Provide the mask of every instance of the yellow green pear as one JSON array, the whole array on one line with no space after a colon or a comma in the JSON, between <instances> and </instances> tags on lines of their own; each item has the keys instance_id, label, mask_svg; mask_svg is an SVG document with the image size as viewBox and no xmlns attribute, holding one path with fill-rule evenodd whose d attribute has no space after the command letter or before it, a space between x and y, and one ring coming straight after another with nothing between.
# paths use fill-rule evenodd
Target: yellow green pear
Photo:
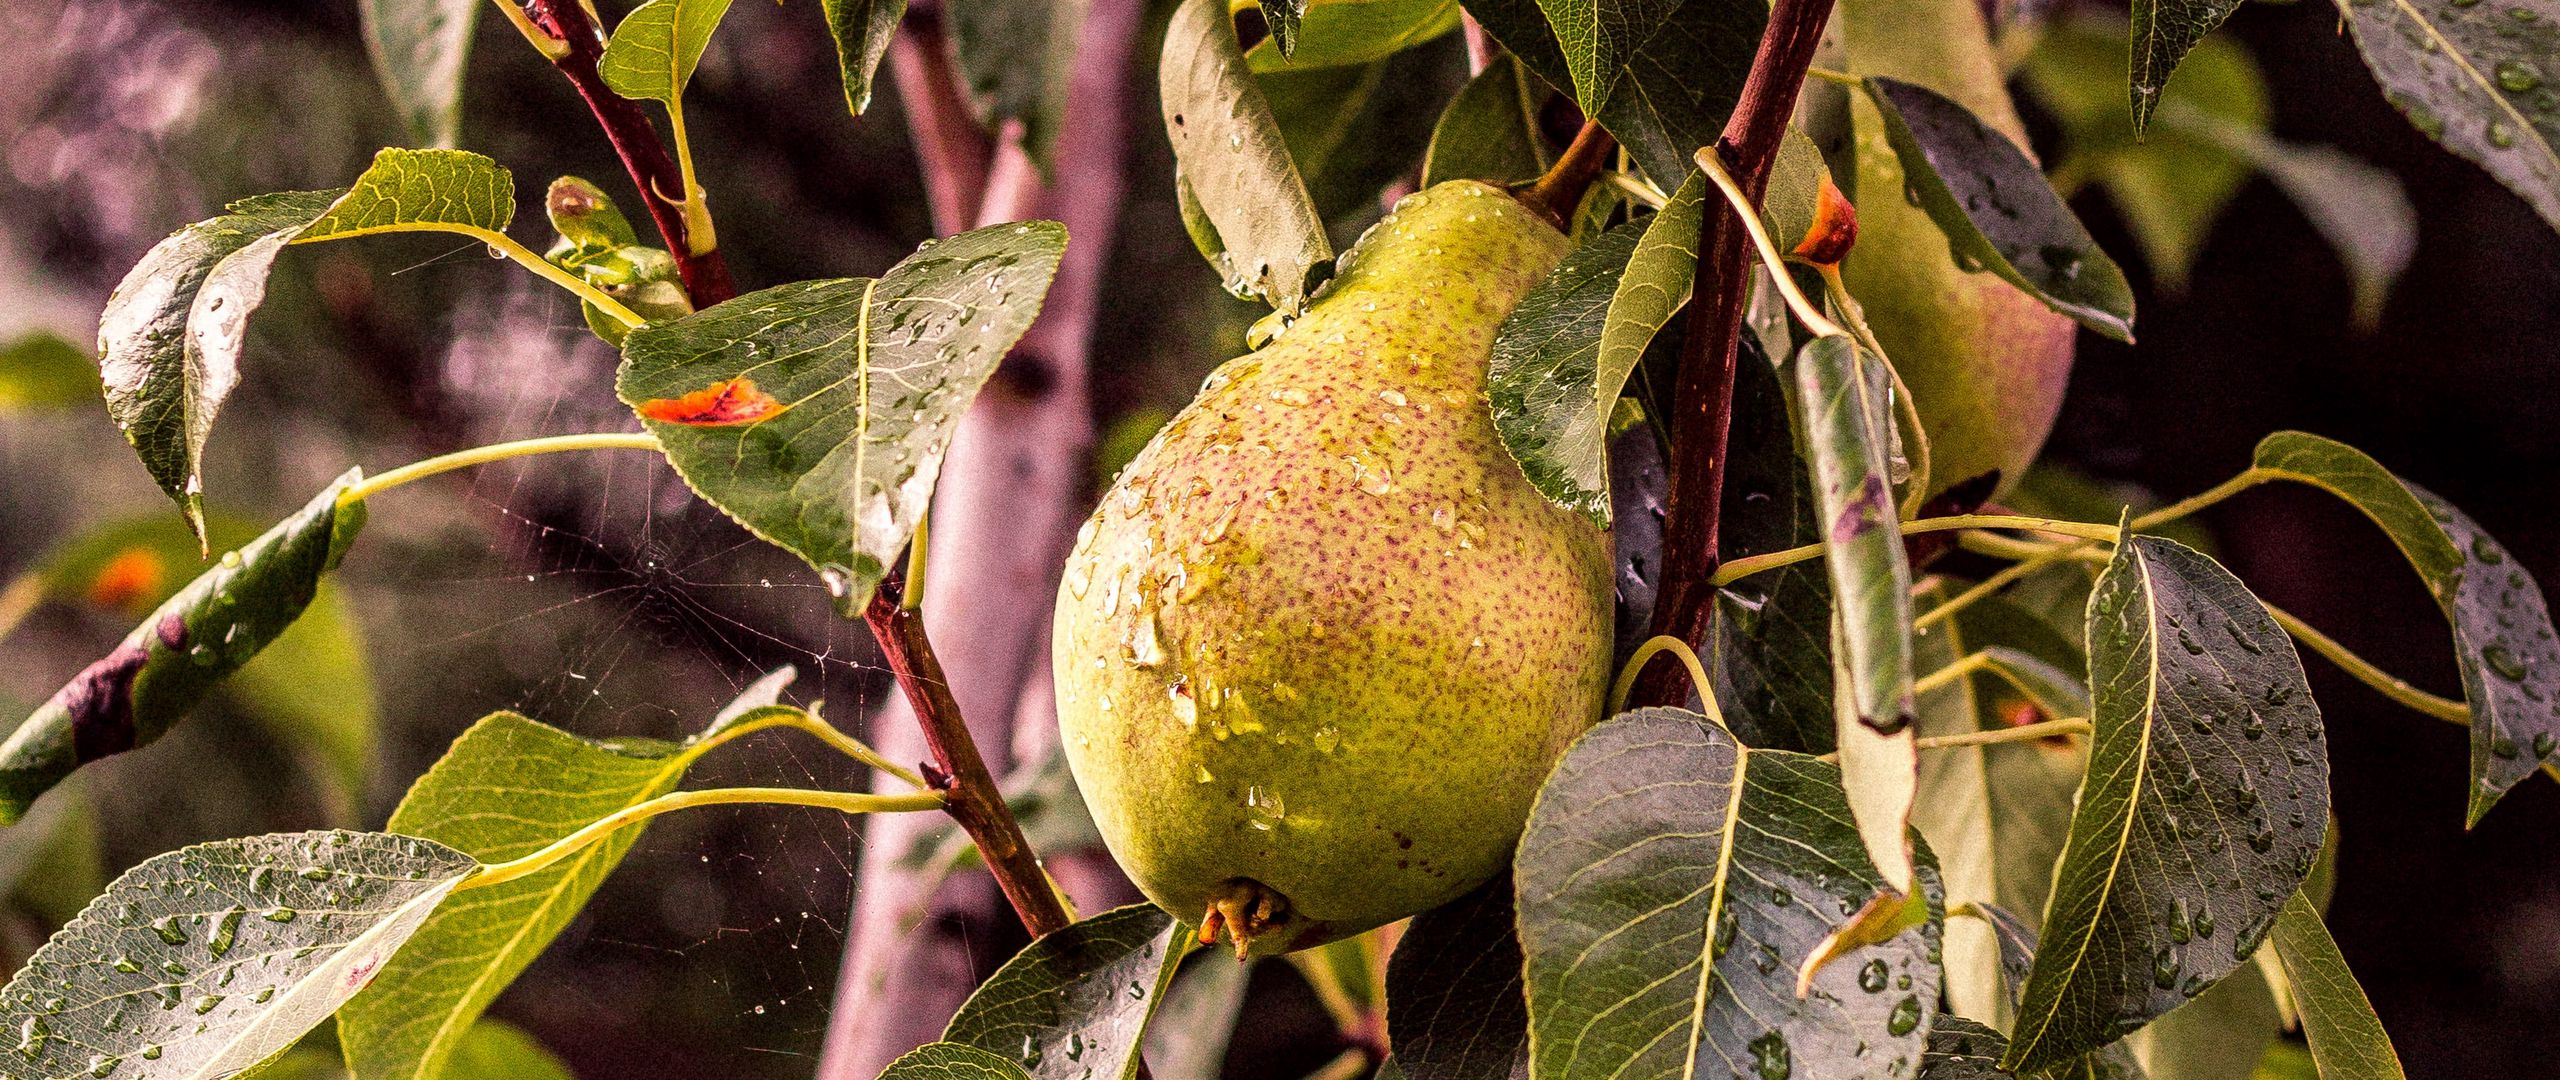
<instances>
[{"instance_id":1,"label":"yellow green pear","mask_svg":"<svg viewBox=\"0 0 2560 1080\"><path fill-rule=\"evenodd\" d=\"M1502 870L1551 761L1599 716L1610 671L1613 557L1608 533L1542 499L1498 441L1485 400L1491 341L1502 319L1570 246L1555 228L1497 188L1458 180L1406 198L1342 258L1339 274L1306 312L1264 348L1226 363L1124 471L1080 532L1056 601L1053 652L1062 740L1076 779L1115 858L1152 901L1242 953L1280 953L1357 933L1446 903Z\"/></svg>"}]
</instances>

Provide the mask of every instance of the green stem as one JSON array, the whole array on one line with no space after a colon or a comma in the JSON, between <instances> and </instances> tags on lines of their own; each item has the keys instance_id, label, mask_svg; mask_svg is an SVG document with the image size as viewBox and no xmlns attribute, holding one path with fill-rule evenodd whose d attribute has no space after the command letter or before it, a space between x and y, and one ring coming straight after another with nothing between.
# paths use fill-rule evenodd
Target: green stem
<instances>
[{"instance_id":1,"label":"green stem","mask_svg":"<svg viewBox=\"0 0 2560 1080\"><path fill-rule=\"evenodd\" d=\"M1967 675L1992 665L1991 654L1986 651L1976 651L1913 681L1912 692L1915 697L1927 694Z\"/></svg>"},{"instance_id":2,"label":"green stem","mask_svg":"<svg viewBox=\"0 0 2560 1080\"><path fill-rule=\"evenodd\" d=\"M1609 697L1609 715L1622 712L1637 677L1652 658L1665 651L1673 652L1687 669L1707 716L1721 726L1724 720L1710 681L1699 658L1686 642L1676 636L1658 635L1647 640L1632 654L1615 681Z\"/></svg>"},{"instance_id":3,"label":"green stem","mask_svg":"<svg viewBox=\"0 0 2560 1080\"><path fill-rule=\"evenodd\" d=\"M2373 688L2392 700L2421 713L2457 723L2468 724L2472 715L2466 705L2422 690L2393 675L2355 654L2327 635L2273 604L2260 600L2261 604L2284 630L2353 677Z\"/></svg>"},{"instance_id":4,"label":"green stem","mask_svg":"<svg viewBox=\"0 0 2560 1080\"><path fill-rule=\"evenodd\" d=\"M907 555L904 585L900 597L901 609L911 612L919 611L922 605L927 566L931 506L929 501L918 512Z\"/></svg>"},{"instance_id":5,"label":"green stem","mask_svg":"<svg viewBox=\"0 0 2560 1080\"><path fill-rule=\"evenodd\" d=\"M514 458L557 452L605 449L662 450L655 437L645 432L626 433L595 433L545 437L477 447L416 462L358 481L339 496L340 506L362 501L375 494L422 479L458 469Z\"/></svg>"},{"instance_id":6,"label":"green stem","mask_svg":"<svg viewBox=\"0 0 2560 1080\"><path fill-rule=\"evenodd\" d=\"M834 809L848 814L939 810L944 800L940 793L931 791L891 796L784 788L743 787L674 792L624 808L588 824L550 844L518 859L487 865L455 887L455 893L502 884L536 873L626 827L672 811L710 805L758 804L807 806Z\"/></svg>"},{"instance_id":7,"label":"green stem","mask_svg":"<svg viewBox=\"0 0 2560 1080\"><path fill-rule=\"evenodd\" d=\"M2132 519L2129 527L2134 531L2145 531L2196 513L2257 485L2283 477L2279 472L2253 467L2214 487L2189 498Z\"/></svg>"},{"instance_id":8,"label":"green stem","mask_svg":"<svg viewBox=\"0 0 2560 1080\"><path fill-rule=\"evenodd\" d=\"M1727 169L1713 146L1697 151L1695 161L1716 185L1733 209L1778 290L1797 319L1818 336L1846 335L1847 331L1824 315L1796 286L1783 258L1767 232L1756 207Z\"/></svg>"},{"instance_id":9,"label":"green stem","mask_svg":"<svg viewBox=\"0 0 2560 1080\"><path fill-rule=\"evenodd\" d=\"M838 729L813 712L796 709L773 714L726 728L688 747L686 753L687 763L718 746L752 733L777 728L790 728L808 733L849 758L892 775L918 789L929 789L923 779L914 771L893 763L868 745Z\"/></svg>"},{"instance_id":10,"label":"green stem","mask_svg":"<svg viewBox=\"0 0 2560 1080\"><path fill-rule=\"evenodd\" d=\"M566 270L551 263L505 233L474 226L440 222L404 224L358 229L295 241L296 244L325 242L377 234L404 232L439 232L463 235L480 241L496 252L520 264L543 278L561 286L629 327L636 328L647 325L648 320L634 312L615 298Z\"/></svg>"},{"instance_id":11,"label":"green stem","mask_svg":"<svg viewBox=\"0 0 2560 1080\"><path fill-rule=\"evenodd\" d=\"M2087 719L2070 718L1954 735L1918 738L1913 741L1916 749L1926 750L2000 744L2059 736L2088 735L2093 732L2093 725ZM1819 760L1835 763L1838 759L1837 752L1819 756Z\"/></svg>"},{"instance_id":12,"label":"green stem","mask_svg":"<svg viewBox=\"0 0 2560 1080\"><path fill-rule=\"evenodd\" d=\"M682 214L686 224L686 242L692 254L698 256L716 248L715 230L708 210L706 195L697 180L689 145L681 101L672 99L668 103L670 134L683 191L681 200Z\"/></svg>"},{"instance_id":13,"label":"green stem","mask_svg":"<svg viewBox=\"0 0 2560 1080\"><path fill-rule=\"evenodd\" d=\"M2054 533L2101 541L2113 540L2118 534L2116 527L2082 522L2025 516L1973 514L1904 521L1899 528L1904 535L1939 531L1977 529L2014 529ZM1827 545L1816 543L1731 561L1720 567L1710 582L1719 587L1748 576L1821 557Z\"/></svg>"}]
</instances>

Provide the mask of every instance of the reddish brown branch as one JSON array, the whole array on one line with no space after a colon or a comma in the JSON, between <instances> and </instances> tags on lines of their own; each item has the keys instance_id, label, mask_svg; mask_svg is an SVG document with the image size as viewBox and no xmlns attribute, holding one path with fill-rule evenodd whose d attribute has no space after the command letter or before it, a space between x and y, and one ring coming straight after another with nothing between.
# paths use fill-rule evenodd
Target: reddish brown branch
<instances>
[{"instance_id":1,"label":"reddish brown branch","mask_svg":"<svg viewBox=\"0 0 2560 1080\"><path fill-rule=\"evenodd\" d=\"M1698 647L1705 643L1715 590L1710 582L1719 565L1720 514L1728 452L1738 340L1743 327L1750 274L1749 240L1738 217L1718 199L1705 217L1700 248L1702 256L1690 301L1672 420L1672 459L1661 581L1651 633L1676 636ZM1834 0L1776 0L1741 97L1714 150L1753 201L1759 201ZM1640 679L1630 703L1666 706L1684 701L1690 689L1685 671L1657 664Z\"/></svg>"},{"instance_id":2,"label":"reddish brown branch","mask_svg":"<svg viewBox=\"0 0 2560 1080\"><path fill-rule=\"evenodd\" d=\"M986 192L994 146L991 137L976 120L962 90L962 79L954 64L937 3L911 3L890 45L892 74L911 135L938 235L952 235L973 227Z\"/></svg>"},{"instance_id":3,"label":"reddish brown branch","mask_svg":"<svg viewBox=\"0 0 2560 1080\"><path fill-rule=\"evenodd\" d=\"M623 163L676 263L688 294L696 307L707 307L737 295L723 257L716 248L698 253L692 251L681 202L687 190L676 163L638 103L620 96L605 85L597 67L607 39L603 30L579 0L524 0L524 13L535 27L566 47L551 59L585 101Z\"/></svg>"},{"instance_id":4,"label":"reddish brown branch","mask_svg":"<svg viewBox=\"0 0 2560 1080\"><path fill-rule=\"evenodd\" d=\"M1528 191L1521 193L1521 201L1532 209L1539 211L1560 229L1570 229L1574 213L1590 186L1600 176L1617 144L1597 120L1586 120L1564 152L1550 169L1536 180Z\"/></svg>"}]
</instances>

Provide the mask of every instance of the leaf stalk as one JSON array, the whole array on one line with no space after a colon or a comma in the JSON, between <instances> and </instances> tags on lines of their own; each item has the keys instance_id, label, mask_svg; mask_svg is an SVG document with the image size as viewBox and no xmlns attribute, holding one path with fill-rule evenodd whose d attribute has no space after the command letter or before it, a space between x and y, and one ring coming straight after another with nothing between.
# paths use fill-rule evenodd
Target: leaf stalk
<instances>
[{"instance_id":1,"label":"leaf stalk","mask_svg":"<svg viewBox=\"0 0 2560 1080\"><path fill-rule=\"evenodd\" d=\"M675 792L629 806L588 824L542 848L517 859L487 865L455 887L455 893L502 884L541 872L564 858L605 839L618 830L663 814L699 806L752 804L808 806L838 810L848 814L922 811L942 808L945 802L941 793L928 791L901 795L879 795L768 787L739 787Z\"/></svg>"}]
</instances>

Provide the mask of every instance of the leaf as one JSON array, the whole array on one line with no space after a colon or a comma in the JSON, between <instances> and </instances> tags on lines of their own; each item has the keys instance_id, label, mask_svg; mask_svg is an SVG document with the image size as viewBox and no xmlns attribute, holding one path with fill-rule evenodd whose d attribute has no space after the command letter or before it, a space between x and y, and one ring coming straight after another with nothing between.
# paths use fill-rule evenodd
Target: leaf
<instances>
[{"instance_id":1,"label":"leaf","mask_svg":"<svg viewBox=\"0 0 2560 1080\"><path fill-rule=\"evenodd\" d=\"M1664 189L1674 188L1692 169L1691 157L1699 147L1712 144L1737 102L1767 20L1767 4L1759 0L1680 0L1656 30L1628 53L1598 97L1603 103L1594 115L1628 150L1647 177ZM1503 45L1546 82L1560 88L1581 88L1538 0L1468 0L1467 10ZM1661 0L1643 0L1650 9Z\"/></svg>"},{"instance_id":2,"label":"leaf","mask_svg":"<svg viewBox=\"0 0 2560 1080\"><path fill-rule=\"evenodd\" d=\"M1942 747L1918 758L1911 821L1938 860L1950 907L1996 903L1999 897L1996 870L1999 847L1991 809L1983 747ZM1941 952L1949 1011L1997 1023L2005 1017L1999 952L1993 931L1979 919L1949 919ZM1919 738L1969 735L1982 729L1980 706L1971 678L1958 678L1915 696L1914 733ZM1961 625L1940 625L1912 635L1914 670L1936 670L1956 661L1968 646ZM1919 594L1916 602L1933 606L1946 598L1946 585L1930 585Z\"/></svg>"},{"instance_id":3,"label":"leaf","mask_svg":"<svg viewBox=\"0 0 2560 1080\"><path fill-rule=\"evenodd\" d=\"M1458 28L1462 10L1457 0L1276 0L1260 6L1272 34L1244 52L1249 66L1258 74L1326 67L1368 64L1427 43Z\"/></svg>"},{"instance_id":4,"label":"leaf","mask_svg":"<svg viewBox=\"0 0 2560 1080\"><path fill-rule=\"evenodd\" d=\"M880 1080L1031 1080L1020 1066L1011 1060L978 1048L952 1042L936 1042L918 1048L894 1060L881 1075Z\"/></svg>"},{"instance_id":5,"label":"leaf","mask_svg":"<svg viewBox=\"0 0 2560 1080\"><path fill-rule=\"evenodd\" d=\"M1678 0L1538 0L1565 59L1574 95L1586 115L1599 115L1620 81L1618 75L1680 6Z\"/></svg>"},{"instance_id":6,"label":"leaf","mask_svg":"<svg viewBox=\"0 0 2560 1080\"><path fill-rule=\"evenodd\" d=\"M1257 76L1278 127L1320 216L1328 220L1375 212L1383 188L1413 175L1426 144L1432 108L1444 99L1463 71L1463 45L1454 38L1445 38L1360 65L1300 69L1284 68Z\"/></svg>"},{"instance_id":7,"label":"leaf","mask_svg":"<svg viewBox=\"0 0 2560 1080\"><path fill-rule=\"evenodd\" d=\"M2253 163L2291 199L2338 254L2352 281L2354 318L2366 328L2377 324L2389 292L2415 255L2417 215L2398 179L2391 173L2328 147L2288 143L2260 136L2224 131L2213 134Z\"/></svg>"},{"instance_id":8,"label":"leaf","mask_svg":"<svg viewBox=\"0 0 2560 1080\"><path fill-rule=\"evenodd\" d=\"M1747 749L1693 712L1655 708L1625 713L1587 732L1564 756L1540 793L1515 862L1532 1036L1532 1075L1544 1080L1591 1076L1642 1078L1740 1074L1820 1076L1830 1080L1910 1075L1939 993L1934 926L1861 948L1818 973L1810 997L1795 994L1796 965L1885 884L1866 859L1834 768L1801 754Z\"/></svg>"},{"instance_id":9,"label":"leaf","mask_svg":"<svg viewBox=\"0 0 2560 1080\"><path fill-rule=\"evenodd\" d=\"M2134 0L2131 9L2131 86L2130 103L2133 130L2139 135L2150 121L2173 72L2192 48L2240 7L2242 0Z\"/></svg>"},{"instance_id":10,"label":"leaf","mask_svg":"<svg viewBox=\"0 0 2560 1080\"><path fill-rule=\"evenodd\" d=\"M1472 179L1500 186L1531 180L1551 166L1556 156L1537 123L1540 106L1549 92L1545 84L1527 72L1516 57L1506 52L1496 57L1454 96L1435 124L1424 162L1421 187L1425 189L1453 179Z\"/></svg>"},{"instance_id":11,"label":"leaf","mask_svg":"<svg viewBox=\"0 0 2560 1080\"><path fill-rule=\"evenodd\" d=\"M2253 953L2252 962L2241 965L2194 1000L2166 1014L2110 1049L2129 1050L2150 1080L2251 1080L2257 1063L2286 1028L2265 974Z\"/></svg>"},{"instance_id":12,"label":"leaf","mask_svg":"<svg viewBox=\"0 0 2560 1080\"><path fill-rule=\"evenodd\" d=\"M97 364L85 351L60 335L44 331L31 331L0 344L0 413L94 403L103 389Z\"/></svg>"},{"instance_id":13,"label":"leaf","mask_svg":"<svg viewBox=\"0 0 2560 1080\"><path fill-rule=\"evenodd\" d=\"M1939 1017L1930 1030L1917 1080L2007 1080L2012 1075L1998 1068L1998 1060L2008 1045L1998 1031L1972 1020L1950 1015Z\"/></svg>"},{"instance_id":14,"label":"leaf","mask_svg":"<svg viewBox=\"0 0 2560 1080\"><path fill-rule=\"evenodd\" d=\"M849 112L858 117L867 111L873 96L876 71L906 11L906 0L821 0L821 5L838 54L841 79Z\"/></svg>"},{"instance_id":15,"label":"leaf","mask_svg":"<svg viewBox=\"0 0 2560 1080\"><path fill-rule=\"evenodd\" d=\"M1185 965L1171 986L1146 1032L1144 1056L1151 1075L1159 1080L1220 1080L1256 961L1238 963L1226 956L1209 953Z\"/></svg>"},{"instance_id":16,"label":"leaf","mask_svg":"<svg viewBox=\"0 0 2560 1080\"><path fill-rule=\"evenodd\" d=\"M2310 873L2327 826L2328 768L2320 719L2290 640L2237 578L2194 550L2157 537L2127 536L2092 594L2086 620L2095 713L2089 765L2042 925L2044 942L2026 988L2006 1065L2036 1070L2097 1049L2193 998L2251 957L2274 921L2277 909Z\"/></svg>"},{"instance_id":17,"label":"leaf","mask_svg":"<svg viewBox=\"0 0 2560 1080\"><path fill-rule=\"evenodd\" d=\"M760 537L792 552L817 568L845 611L859 611L902 547L934 485L956 419L1037 314L1066 243L1065 228L1051 221L988 226L925 246L878 278L805 281L755 292L686 317L635 329L627 338L616 390L642 417L679 473L695 491ZM675 405L716 387L733 394L751 386L761 409L686 415Z\"/></svg>"},{"instance_id":18,"label":"leaf","mask_svg":"<svg viewBox=\"0 0 2560 1080\"><path fill-rule=\"evenodd\" d=\"M1971 911L1992 928L2010 1001L2013 1005L2022 992L2037 953L2036 933L2011 912L1992 904L1975 904ZM2144 1072L2126 1043L2119 1041L2039 1074L2050 1080L2142 1080ZM2005 1050L2005 1045L1992 1051L1995 1055ZM1941 1026L1950 1018L1940 1018ZM1990 1075L2008 1076L2003 1072Z\"/></svg>"},{"instance_id":19,"label":"leaf","mask_svg":"<svg viewBox=\"0 0 2560 1080\"><path fill-rule=\"evenodd\" d=\"M2322 1080L2398 1080L2405 1075L2390 1041L2317 911L2306 897L2297 893L2285 903L2272 939L2292 993L2301 1010L2303 1029Z\"/></svg>"},{"instance_id":20,"label":"leaf","mask_svg":"<svg viewBox=\"0 0 2560 1080\"><path fill-rule=\"evenodd\" d=\"M448 148L458 142L464 74L482 0L359 0L357 11L368 55L393 109L419 144Z\"/></svg>"},{"instance_id":21,"label":"leaf","mask_svg":"<svg viewBox=\"0 0 2560 1080\"><path fill-rule=\"evenodd\" d=\"M1946 235L1959 266L1969 271L1988 269L2053 309L2112 339L2131 342L2134 299L2121 270L2094 241L2023 150L1958 103L1918 84L1876 75L1864 83L1883 118L1888 139L1904 168L1908 189Z\"/></svg>"},{"instance_id":22,"label":"leaf","mask_svg":"<svg viewBox=\"0 0 2560 1080\"><path fill-rule=\"evenodd\" d=\"M151 1080L229 1077L285 1049L359 991L478 862L432 841L381 833L310 832L213 842L153 857L125 874L40 949L0 994L0 1024L17 1035L15 1067L50 1077L112 1073Z\"/></svg>"},{"instance_id":23,"label":"leaf","mask_svg":"<svg viewBox=\"0 0 2560 1080\"><path fill-rule=\"evenodd\" d=\"M1414 917L1390 956L1386 976L1389 1039L1400 1067L1412 1080L1510 1080L1528 1075L1528 1015L1522 980L1522 952L1516 932L1512 877L1506 872L1447 905Z\"/></svg>"},{"instance_id":24,"label":"leaf","mask_svg":"<svg viewBox=\"0 0 2560 1080\"><path fill-rule=\"evenodd\" d=\"M2560 228L2560 85L2546 85L2560 73L2551 67L2560 53L2560 2L2527 0L2473 6L2451 0L2423 7L2411 0L2341 1L2338 6L2361 54L2389 99L2420 131L2482 167L2531 205L2548 223Z\"/></svg>"},{"instance_id":25,"label":"leaf","mask_svg":"<svg viewBox=\"0 0 2560 1080\"><path fill-rule=\"evenodd\" d=\"M379 151L370 167L316 219L291 238L296 244L388 232L441 231L477 235L501 233L514 218L513 174L483 155L456 150L413 150L393 148ZM247 312L232 312L229 334L235 340Z\"/></svg>"},{"instance_id":26,"label":"leaf","mask_svg":"<svg viewBox=\"0 0 2560 1080\"><path fill-rule=\"evenodd\" d=\"M967 87L974 115L992 131L1008 120L1023 123L1023 148L1044 171L1051 165L1055 143L1063 132L1081 29L1091 0L945 0L952 51Z\"/></svg>"},{"instance_id":27,"label":"leaf","mask_svg":"<svg viewBox=\"0 0 2560 1080\"><path fill-rule=\"evenodd\" d=\"M1125 1080L1137 1074L1143 1031L1193 940L1185 927L1153 905L1137 904L1107 912L1039 938L996 971L959 1009L943 1038L986 1050L1023 1067L1032 1080Z\"/></svg>"},{"instance_id":28,"label":"leaf","mask_svg":"<svg viewBox=\"0 0 2560 1080\"><path fill-rule=\"evenodd\" d=\"M1568 253L1559 265L1525 295L1496 330L1487 386L1496 432L1526 477L1549 501L1606 527L1611 519L1606 450L1607 420L1633 367L1609 373L1601 367L1600 354L1607 313L1630 261L1647 230L1643 222L1629 222L1610 230Z\"/></svg>"},{"instance_id":29,"label":"leaf","mask_svg":"<svg viewBox=\"0 0 2560 1080\"><path fill-rule=\"evenodd\" d=\"M432 1080L441 1075L491 1001L567 926L644 830L629 827L537 874L486 888L431 917L417 932L413 949L394 959L373 985L346 1004L338 1027L348 1066L356 1080ZM651 740L589 741L510 712L486 716L456 739L444 755L412 785L386 826L392 832L434 840L492 865L527 855L615 812L673 789L691 758L679 745Z\"/></svg>"},{"instance_id":30,"label":"leaf","mask_svg":"<svg viewBox=\"0 0 2560 1080\"><path fill-rule=\"evenodd\" d=\"M2504 793L2560 752L2560 717L2550 705L2560 690L2560 649L2540 586L2506 549L2468 517L2430 493L2391 474L2370 457L2339 442L2300 432L2278 432L2261 441L2254 455L2254 467L2328 491L2358 509L2383 529L2417 572L2453 627L2454 655L2471 713L2471 788L2466 823L2475 824Z\"/></svg>"},{"instance_id":31,"label":"leaf","mask_svg":"<svg viewBox=\"0 0 2560 1080\"><path fill-rule=\"evenodd\" d=\"M560 1060L525 1031L503 1022L483 1017L463 1035L441 1074L443 1080L577 1080Z\"/></svg>"},{"instance_id":32,"label":"leaf","mask_svg":"<svg viewBox=\"0 0 2560 1080\"><path fill-rule=\"evenodd\" d=\"M596 66L607 87L624 98L657 101L676 108L715 30L730 6L730 0L650 0L634 9L617 24Z\"/></svg>"},{"instance_id":33,"label":"leaf","mask_svg":"<svg viewBox=\"0 0 2560 1080\"><path fill-rule=\"evenodd\" d=\"M365 519L362 504L340 506L338 496L359 474L351 470L299 511L247 545L229 554L159 606L109 654L78 674L0 744L0 824L15 821L37 797L84 764L151 743L196 705L210 689L250 660L294 622L312 600L322 574L332 568Z\"/></svg>"},{"instance_id":34,"label":"leaf","mask_svg":"<svg viewBox=\"0 0 2560 1080\"><path fill-rule=\"evenodd\" d=\"M1826 753L1836 748L1831 635L1831 590L1823 566L1802 562L1739 580L1717 591L1711 673L1735 736L1752 747ZM1800 459L1782 380L1752 336L1743 337L1736 363L1733 422L1719 541L1724 561L1820 542L1825 534L1807 470Z\"/></svg>"},{"instance_id":35,"label":"leaf","mask_svg":"<svg viewBox=\"0 0 2560 1080\"><path fill-rule=\"evenodd\" d=\"M1264 299L1276 309L1294 314L1304 308L1312 274L1329 264L1334 254L1313 200L1295 164L1266 95L1245 64L1223 0L1185 0L1168 27L1159 73L1163 114L1183 185L1220 244L1211 256L1231 294Z\"/></svg>"},{"instance_id":36,"label":"leaf","mask_svg":"<svg viewBox=\"0 0 2560 1080\"><path fill-rule=\"evenodd\" d=\"M0 896L6 896L9 907L37 919L48 929L68 922L108 884L97 799L79 781L66 784L16 824L0 831Z\"/></svg>"},{"instance_id":37,"label":"leaf","mask_svg":"<svg viewBox=\"0 0 2560 1080\"><path fill-rule=\"evenodd\" d=\"M1293 57L1298 46L1300 31L1308 0L1269 0L1256 4L1266 19L1272 41L1285 57Z\"/></svg>"}]
</instances>

